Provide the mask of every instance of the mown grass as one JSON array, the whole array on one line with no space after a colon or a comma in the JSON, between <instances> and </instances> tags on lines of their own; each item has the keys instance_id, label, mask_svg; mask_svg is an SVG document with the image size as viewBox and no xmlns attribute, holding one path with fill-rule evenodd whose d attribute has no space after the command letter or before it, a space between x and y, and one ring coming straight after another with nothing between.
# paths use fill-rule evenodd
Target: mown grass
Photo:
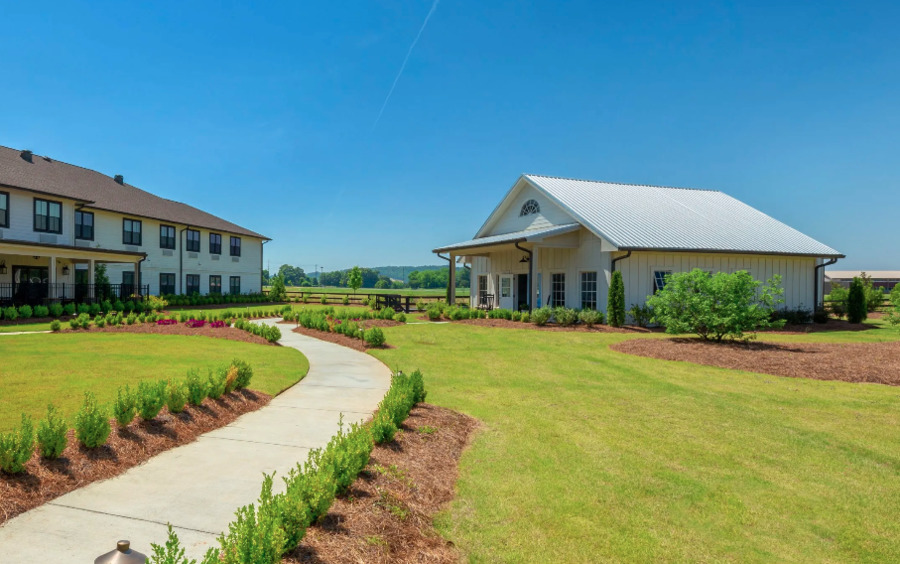
<instances>
[{"instance_id":1,"label":"mown grass","mask_svg":"<svg viewBox=\"0 0 900 564\"><path fill-rule=\"evenodd\" d=\"M4 325L0 325L0 333L25 332L47 331L51 330L49 322L45 323L28 323L27 321L18 324Z\"/></svg>"},{"instance_id":2,"label":"mown grass","mask_svg":"<svg viewBox=\"0 0 900 564\"><path fill-rule=\"evenodd\" d=\"M446 297L446 288L426 289L413 289L409 288L399 289L386 289L360 288L357 292L350 288L340 287L292 287L286 287L286 291L292 295L305 293L314 294L344 294L357 295L380 294L391 294L405 296L430 297ZM456 295L461 297L469 295L470 288L456 288Z\"/></svg>"},{"instance_id":3,"label":"mown grass","mask_svg":"<svg viewBox=\"0 0 900 564\"><path fill-rule=\"evenodd\" d=\"M727 561L894 561L900 552L900 392L897 387L794 379L636 357L610 351L608 346L632 335L563 333L448 325L409 325L384 330L394 349L372 352L390 366L425 371L430 401L478 417L485 425L462 460L457 497L437 527L474 562ZM867 340L861 333L828 334L823 340ZM779 336L783 340L821 338L816 336Z\"/></svg>"},{"instance_id":4,"label":"mown grass","mask_svg":"<svg viewBox=\"0 0 900 564\"><path fill-rule=\"evenodd\" d=\"M115 399L118 387L128 383L134 388L141 380L152 379L183 378L189 369L196 368L205 376L207 369L226 365L236 357L251 363L254 373L250 388L275 395L303 378L309 367L307 359L295 349L269 346L203 337L129 334L75 333L50 335L44 334L0 337L0 356L3 360L0 369L0 430L7 430L17 424L23 411L36 419L44 416L48 401L57 405L69 421L82 404L84 391L93 391L100 402L109 402Z\"/></svg>"}]
</instances>

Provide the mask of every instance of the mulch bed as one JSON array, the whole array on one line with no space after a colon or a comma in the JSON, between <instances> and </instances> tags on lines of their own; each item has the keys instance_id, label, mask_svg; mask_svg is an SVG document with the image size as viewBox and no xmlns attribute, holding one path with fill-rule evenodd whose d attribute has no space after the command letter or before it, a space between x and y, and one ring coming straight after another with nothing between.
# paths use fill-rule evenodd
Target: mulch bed
<instances>
[{"instance_id":1,"label":"mulch bed","mask_svg":"<svg viewBox=\"0 0 900 564\"><path fill-rule=\"evenodd\" d=\"M158 325L154 323L137 324L137 323L133 325L109 326L102 328L91 327L88 332L123 333L171 335L202 336L270 346L281 346L276 343L271 343L261 337L239 329L229 327L211 328L208 324L198 328L192 328L182 323L178 323L170 325ZM80 329L76 332L83 332L86 330ZM73 329L66 332L75 332Z\"/></svg>"},{"instance_id":2,"label":"mulch bed","mask_svg":"<svg viewBox=\"0 0 900 564\"><path fill-rule=\"evenodd\" d=\"M397 437L392 443L375 447L369 464L347 493L337 499L329 511L317 525L309 528L300 546L282 560L286 563L455 563L460 561L460 555L453 545L441 537L433 528L432 519L454 497L460 456L479 425L475 419L453 411L428 404L419 404L411 413ZM433 433L424 432L422 428L434 428Z\"/></svg>"},{"instance_id":3,"label":"mulch bed","mask_svg":"<svg viewBox=\"0 0 900 564\"><path fill-rule=\"evenodd\" d=\"M783 328L769 331L761 331L761 333L768 332L790 334L800 334L826 332L841 331L864 331L878 328L878 326L871 323L864 322L860 323L851 323L847 320L830 318L825 324L814 323L795 325L787 325ZM869 319L876 319L882 316L876 313L869 313Z\"/></svg>"},{"instance_id":4,"label":"mulch bed","mask_svg":"<svg viewBox=\"0 0 900 564\"><path fill-rule=\"evenodd\" d=\"M696 338L671 338L667 339L636 339L614 344L610 348L619 352L664 360L683 361L745 371L791 377L900 385L900 342L870 343L777 343L758 341L747 343L709 343Z\"/></svg>"},{"instance_id":5,"label":"mulch bed","mask_svg":"<svg viewBox=\"0 0 900 564\"><path fill-rule=\"evenodd\" d=\"M14 475L0 474L0 525L15 516L92 482L116 476L166 450L191 442L199 435L226 425L245 413L259 409L271 400L270 395L245 389L232 393L217 400L208 399L199 407L188 406L181 414L170 414L165 407L153 421L143 422L139 417L126 428L121 430L112 419L113 429L106 445L92 449L83 448L75 439L73 430L69 430L69 443L58 460L43 460L37 450L22 473Z\"/></svg>"},{"instance_id":6,"label":"mulch bed","mask_svg":"<svg viewBox=\"0 0 900 564\"><path fill-rule=\"evenodd\" d=\"M558 325L554 323L549 323L543 326L539 326L532 323L525 323L502 319L466 319L452 322L456 323L497 328L529 329L547 331L555 331L597 333L644 333L658 331L658 329L652 328L644 328L629 326L617 328L606 325L596 325L591 328L581 324L564 327Z\"/></svg>"},{"instance_id":7,"label":"mulch bed","mask_svg":"<svg viewBox=\"0 0 900 564\"><path fill-rule=\"evenodd\" d=\"M365 341L347 336L342 334L314 329L308 329L301 326L297 326L291 331L350 348L361 352L365 352L372 348L390 349L394 347L387 344L377 347L370 347L366 345ZM396 324L398 322L389 322Z\"/></svg>"}]
</instances>

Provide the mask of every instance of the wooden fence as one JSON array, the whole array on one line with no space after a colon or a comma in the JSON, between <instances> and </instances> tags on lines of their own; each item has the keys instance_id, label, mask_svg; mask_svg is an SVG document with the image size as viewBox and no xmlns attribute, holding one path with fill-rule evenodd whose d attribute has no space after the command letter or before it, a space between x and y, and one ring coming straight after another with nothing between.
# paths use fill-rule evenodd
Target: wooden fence
<instances>
[{"instance_id":1,"label":"wooden fence","mask_svg":"<svg viewBox=\"0 0 900 564\"><path fill-rule=\"evenodd\" d=\"M348 306L364 306L373 296L376 301L376 309L388 305L395 309L409 313L417 309L417 302L432 303L445 300L445 296L404 296L396 294L378 293L368 293L348 294L308 291L288 291L286 293L290 301L302 301L303 296L306 296L309 304L316 304L336 306L343 305L345 296L348 300ZM456 296L456 303L460 305L469 305L469 296Z\"/></svg>"}]
</instances>

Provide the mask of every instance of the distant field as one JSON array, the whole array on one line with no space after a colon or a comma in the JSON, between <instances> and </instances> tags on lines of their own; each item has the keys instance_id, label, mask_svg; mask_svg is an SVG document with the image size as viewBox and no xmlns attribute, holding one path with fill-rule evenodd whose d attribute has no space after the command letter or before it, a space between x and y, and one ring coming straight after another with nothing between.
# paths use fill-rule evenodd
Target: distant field
<instances>
[{"instance_id":1,"label":"distant field","mask_svg":"<svg viewBox=\"0 0 900 564\"><path fill-rule=\"evenodd\" d=\"M390 294L406 296L419 296L442 297L446 295L446 288L430 289L381 289L361 288L356 292L349 288L337 287L287 287L286 289L289 294L297 294L308 293L312 295L320 295L324 293L331 294L348 294L353 295L382 294ZM457 288L456 293L457 296L469 296L469 288Z\"/></svg>"}]
</instances>

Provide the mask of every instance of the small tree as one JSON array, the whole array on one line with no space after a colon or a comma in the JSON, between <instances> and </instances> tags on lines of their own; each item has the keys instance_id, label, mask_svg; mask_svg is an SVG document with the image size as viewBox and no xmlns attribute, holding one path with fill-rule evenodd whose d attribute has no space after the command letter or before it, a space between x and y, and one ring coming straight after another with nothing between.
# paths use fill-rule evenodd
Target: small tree
<instances>
[{"instance_id":1,"label":"small tree","mask_svg":"<svg viewBox=\"0 0 900 564\"><path fill-rule=\"evenodd\" d=\"M783 302L779 275L775 276L764 284L756 280L745 270L729 274L722 272L711 274L699 268L690 272L667 275L665 287L647 300L653 311L653 320L663 325L668 333L695 333L705 340L721 341L726 338L746 340L745 334L759 329L784 326L784 320L774 320L772 315L777 305Z\"/></svg>"},{"instance_id":2,"label":"small tree","mask_svg":"<svg viewBox=\"0 0 900 564\"><path fill-rule=\"evenodd\" d=\"M271 278L271 286L268 294L271 301L278 302L285 301L287 297L285 288L284 277L281 273Z\"/></svg>"},{"instance_id":3,"label":"small tree","mask_svg":"<svg viewBox=\"0 0 900 564\"><path fill-rule=\"evenodd\" d=\"M854 277L850 285L847 311L848 321L852 323L860 323L867 318L867 305L864 281L858 277Z\"/></svg>"},{"instance_id":4,"label":"small tree","mask_svg":"<svg viewBox=\"0 0 900 564\"><path fill-rule=\"evenodd\" d=\"M352 289L353 289L354 295L362 285L363 281L362 272L358 266L354 266L348 274L347 281L347 285Z\"/></svg>"},{"instance_id":5,"label":"small tree","mask_svg":"<svg viewBox=\"0 0 900 564\"><path fill-rule=\"evenodd\" d=\"M109 297L111 293L111 283L107 273L107 266L103 263L96 263L94 269L94 276L95 290L97 297L101 297L105 299Z\"/></svg>"},{"instance_id":6,"label":"small tree","mask_svg":"<svg viewBox=\"0 0 900 564\"><path fill-rule=\"evenodd\" d=\"M612 275L608 293L607 316L609 325L615 327L619 327L623 325L625 321L625 290L622 276L620 271L614 271Z\"/></svg>"},{"instance_id":7,"label":"small tree","mask_svg":"<svg viewBox=\"0 0 900 564\"><path fill-rule=\"evenodd\" d=\"M888 315L889 322L893 325L900 325L900 284L896 284L892 290L890 295L891 309Z\"/></svg>"}]
</instances>

